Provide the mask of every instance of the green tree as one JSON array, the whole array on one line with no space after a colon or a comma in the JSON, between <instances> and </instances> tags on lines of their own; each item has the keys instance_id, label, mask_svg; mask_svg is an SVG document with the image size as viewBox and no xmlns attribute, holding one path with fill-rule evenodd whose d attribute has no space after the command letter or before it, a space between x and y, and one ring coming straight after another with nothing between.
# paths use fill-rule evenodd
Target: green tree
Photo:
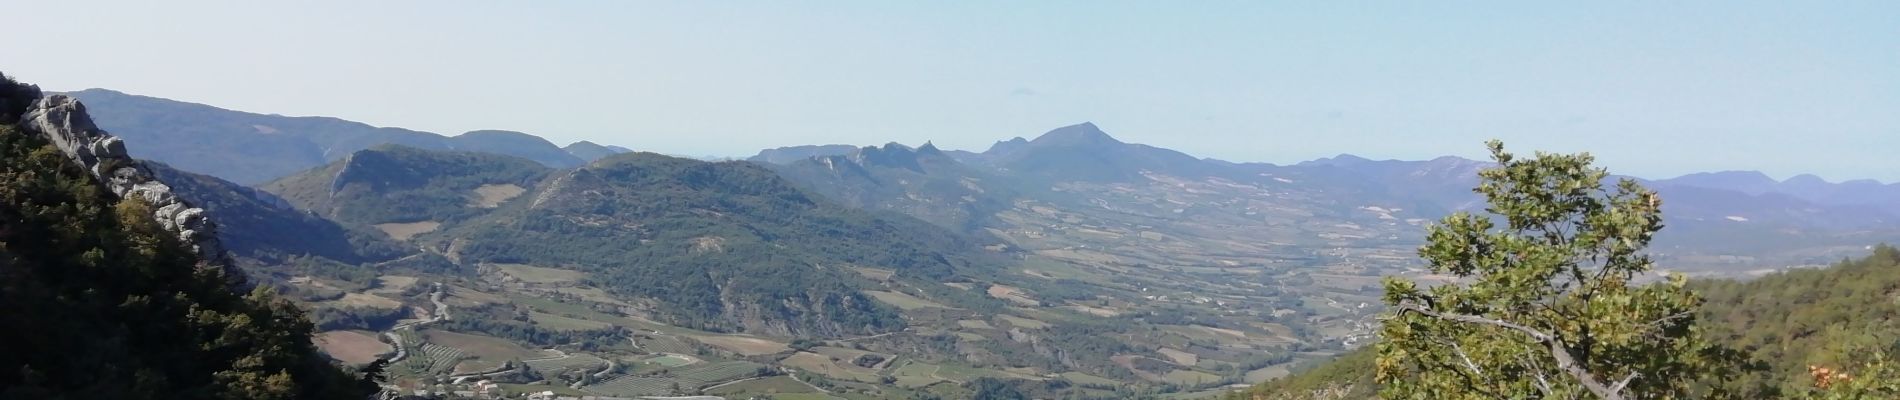
<instances>
[{"instance_id":1,"label":"green tree","mask_svg":"<svg viewBox=\"0 0 1900 400\"><path fill-rule=\"evenodd\" d=\"M1662 227L1658 195L1627 178L1605 188L1606 170L1593 166L1589 154L1539 154L1526 160L1512 156L1499 141L1487 143L1497 167L1480 172L1480 185L1474 190L1487 199L1489 216L1455 213L1429 229L1428 243L1418 251L1434 272L1459 277L1456 281L1424 289L1410 279L1386 278L1384 300L1393 312L1383 325L1376 366L1383 399L1605 398L1689 398L1696 379L1721 367L1720 352L1703 340L1695 326L1694 311L1700 300L1677 275L1659 284L1633 285L1632 281L1653 268L1644 248Z\"/></svg>"}]
</instances>

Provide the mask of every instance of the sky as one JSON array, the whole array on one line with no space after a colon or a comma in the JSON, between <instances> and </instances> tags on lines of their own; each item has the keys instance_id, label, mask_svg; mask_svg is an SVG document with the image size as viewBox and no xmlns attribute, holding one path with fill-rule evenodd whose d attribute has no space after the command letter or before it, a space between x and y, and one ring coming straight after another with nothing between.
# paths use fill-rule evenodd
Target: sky
<instances>
[{"instance_id":1,"label":"sky","mask_svg":"<svg viewBox=\"0 0 1900 400\"><path fill-rule=\"evenodd\" d=\"M518 130L565 144L579 139L662 153L702 156L747 156L762 148L804 144L922 144L980 151L996 141L1090 120L1117 138L1230 161L1288 163L1345 153L1378 159L1482 158L1484 139L1500 138L1513 149L1592 153L1613 172L1654 178L1717 170L1761 170L1778 179L1809 172L1835 179L1900 179L1900 2L1676 2L856 1L786 2L532 1L115 2L34 0L10 3L0 39L0 72L54 91L102 88L262 113L325 116L448 134L480 129Z\"/></svg>"}]
</instances>

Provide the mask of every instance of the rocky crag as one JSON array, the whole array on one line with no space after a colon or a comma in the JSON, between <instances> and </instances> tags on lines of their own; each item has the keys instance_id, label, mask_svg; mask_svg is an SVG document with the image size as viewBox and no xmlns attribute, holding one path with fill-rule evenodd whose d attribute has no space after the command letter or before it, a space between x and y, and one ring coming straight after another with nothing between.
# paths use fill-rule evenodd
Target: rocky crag
<instances>
[{"instance_id":1,"label":"rocky crag","mask_svg":"<svg viewBox=\"0 0 1900 400\"><path fill-rule=\"evenodd\" d=\"M151 171L129 156L122 140L98 128L87 113L83 104L66 95L54 94L34 102L20 118L17 125L24 130L41 136L51 142L69 158L91 173L112 193L121 198L140 198L156 211L152 217L166 230L175 234L198 254L207 266L223 270L227 280L235 286L244 284L244 274L236 268L220 243L217 234L217 224L209 219L202 208L195 207L173 193L170 187L156 179Z\"/></svg>"}]
</instances>

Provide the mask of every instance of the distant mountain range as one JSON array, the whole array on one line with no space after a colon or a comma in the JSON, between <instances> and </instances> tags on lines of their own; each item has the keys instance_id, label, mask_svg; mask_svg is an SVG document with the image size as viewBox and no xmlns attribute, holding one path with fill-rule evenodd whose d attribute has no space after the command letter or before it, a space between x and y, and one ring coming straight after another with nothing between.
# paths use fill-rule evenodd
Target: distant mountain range
<instances>
[{"instance_id":1,"label":"distant mountain range","mask_svg":"<svg viewBox=\"0 0 1900 400\"><path fill-rule=\"evenodd\" d=\"M1372 160L1346 154L1289 165L1226 162L1119 140L1092 123L1063 126L1036 137L1002 140L983 152L946 151L932 144L816 145L763 150L749 161L704 162L579 141L563 148L519 132L478 131L452 137L326 118L261 115L101 90L76 92L104 127L124 137L132 154L150 160L157 175L220 222L231 248L253 274L311 305L324 329L374 329L436 304L419 282L442 282L456 318L437 328L550 346L562 335L605 335L596 345L681 354L809 372L887 389L924 387L951 379L933 374L906 375L886 360L975 376L1076 380L1098 391L1129 385L1203 391L1267 378L1304 359L1320 358L1364 343L1377 317L1379 276L1426 278L1415 255L1428 224L1445 214L1483 207L1471 189L1487 162L1448 157L1422 161ZM1890 185L1867 182L1830 183L1806 176L1779 182L1749 173L1714 173L1643 182L1663 193L1667 227L1652 249L1664 268L1714 274L1830 262L1900 236Z\"/></svg>"},{"instance_id":2,"label":"distant mountain range","mask_svg":"<svg viewBox=\"0 0 1900 400\"><path fill-rule=\"evenodd\" d=\"M1242 185L1268 192L1291 191L1300 195L1281 197L1279 207L1294 206L1292 201L1311 201L1300 208L1310 212L1326 209L1349 216L1355 207L1372 207L1395 219L1430 220L1454 211L1475 210L1482 202L1470 189L1477 184L1477 172L1491 163L1447 156L1425 161L1372 160L1347 154L1285 166L1200 159L1168 149L1118 141L1091 123L1056 128L1032 140L1019 138L999 142L984 152L911 151L902 145L859 148L832 146L766 150L755 161L777 160L780 173L813 189L855 205L897 210L964 231L1012 228L1006 221L981 221L1026 198L1061 205L1065 196L1087 192L1075 184L1142 186L1141 182L1164 180L1225 182L1208 190L1221 193ZM1875 242L1900 230L1900 193L1900 185L1883 185L1868 180L1833 184L1806 175L1778 183L1759 173L1696 174L1665 180L1639 180L1663 194L1668 225L1661 248L1702 255L1757 253L1770 249L1786 253L1780 260L1828 261L1819 255L1849 250L1821 244ZM1118 204L1107 195L1069 201L1068 209L1123 209L1146 205ZM805 160L786 161L786 154L811 154ZM910 158L932 160L929 168L919 168ZM903 163L888 162L889 154L902 154ZM1235 228L1264 222L1235 222ZM1170 190L1121 188L1116 190ZM1269 231L1264 224L1254 230Z\"/></svg>"},{"instance_id":3,"label":"distant mountain range","mask_svg":"<svg viewBox=\"0 0 1900 400\"><path fill-rule=\"evenodd\" d=\"M1900 183L1885 184L1872 180L1853 180L1835 183L1810 174L1798 175L1782 181L1777 181L1758 171L1726 171L1720 172L1698 173L1649 182L1657 187L1691 187L1739 192L1754 195L1782 195L1821 205L1850 206L1868 206L1884 210L1890 213L1900 214Z\"/></svg>"},{"instance_id":4,"label":"distant mountain range","mask_svg":"<svg viewBox=\"0 0 1900 400\"><path fill-rule=\"evenodd\" d=\"M328 117L291 117L240 112L205 105L123 93L104 89L91 89L68 93L88 106L97 124L123 138L137 157L166 163L187 171L203 173L244 184L260 183L325 164L360 150L383 144L396 144L426 149L478 151L517 156L558 168L576 167L592 159L627 150L582 142L564 149L538 137L518 132L490 130L474 131L451 137L428 132L382 127Z\"/></svg>"}]
</instances>

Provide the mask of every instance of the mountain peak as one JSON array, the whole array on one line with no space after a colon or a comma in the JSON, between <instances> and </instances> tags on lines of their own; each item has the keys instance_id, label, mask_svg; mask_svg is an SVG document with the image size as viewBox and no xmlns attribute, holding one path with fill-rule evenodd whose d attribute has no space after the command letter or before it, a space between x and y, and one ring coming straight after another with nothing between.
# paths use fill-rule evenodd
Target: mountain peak
<instances>
[{"instance_id":1,"label":"mountain peak","mask_svg":"<svg viewBox=\"0 0 1900 400\"><path fill-rule=\"evenodd\" d=\"M1730 171L1695 173L1661 181L1670 184L1715 189L1732 190L1753 195L1757 195L1772 191L1779 182L1759 171Z\"/></svg>"},{"instance_id":2,"label":"mountain peak","mask_svg":"<svg viewBox=\"0 0 1900 400\"><path fill-rule=\"evenodd\" d=\"M926 143L916 149L916 152L921 155L940 155L944 153L930 141L926 141Z\"/></svg>"},{"instance_id":3,"label":"mountain peak","mask_svg":"<svg viewBox=\"0 0 1900 400\"><path fill-rule=\"evenodd\" d=\"M631 151L617 146L605 146L589 141L584 140L575 142L564 147L562 149L571 155L580 159L585 162L591 162L607 156Z\"/></svg>"},{"instance_id":4,"label":"mountain peak","mask_svg":"<svg viewBox=\"0 0 1900 400\"><path fill-rule=\"evenodd\" d=\"M1831 184L1826 180L1816 175L1812 174L1801 174L1791 177L1781 183L1786 184L1821 184L1819 185Z\"/></svg>"},{"instance_id":5,"label":"mountain peak","mask_svg":"<svg viewBox=\"0 0 1900 400\"><path fill-rule=\"evenodd\" d=\"M1332 157L1324 157L1317 159L1301 162L1295 165L1304 166L1349 166L1372 162L1373 160L1347 153L1342 153Z\"/></svg>"},{"instance_id":6,"label":"mountain peak","mask_svg":"<svg viewBox=\"0 0 1900 400\"><path fill-rule=\"evenodd\" d=\"M919 161L920 156L929 154L892 141L881 147L873 146L866 146L852 153L849 158L854 162L866 166L880 166L901 168L920 172L924 171Z\"/></svg>"},{"instance_id":7,"label":"mountain peak","mask_svg":"<svg viewBox=\"0 0 1900 400\"><path fill-rule=\"evenodd\" d=\"M1090 122L1083 123L1057 128L1046 133L1031 142L1032 144L1053 145L1118 145L1124 143L1117 140L1107 134L1094 124Z\"/></svg>"}]
</instances>

